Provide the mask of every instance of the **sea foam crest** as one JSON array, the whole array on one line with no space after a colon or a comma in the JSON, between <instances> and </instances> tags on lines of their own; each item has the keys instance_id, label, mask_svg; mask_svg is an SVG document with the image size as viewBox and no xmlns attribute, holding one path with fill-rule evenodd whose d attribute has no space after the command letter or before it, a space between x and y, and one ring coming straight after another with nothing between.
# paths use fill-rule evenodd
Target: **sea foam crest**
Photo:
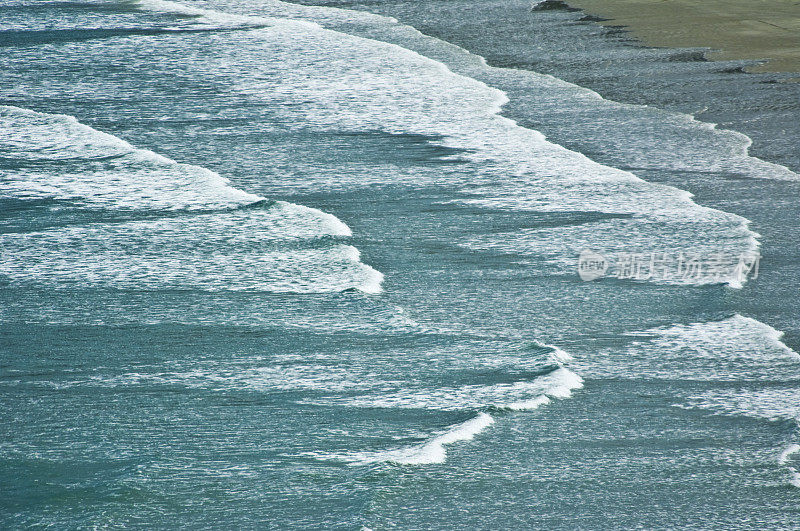
<instances>
[{"instance_id":1,"label":"sea foam crest","mask_svg":"<svg viewBox=\"0 0 800 531\"><path fill-rule=\"evenodd\" d=\"M383 462L390 462L408 465L418 465L444 463L447 454L445 446L458 442L472 440L476 435L496 421L488 413L479 413L476 417L459 424L454 425L421 444L399 449L371 452L358 452L334 457L348 462L353 465L365 465Z\"/></svg>"},{"instance_id":2,"label":"sea foam crest","mask_svg":"<svg viewBox=\"0 0 800 531\"><path fill-rule=\"evenodd\" d=\"M784 449L780 454L778 458L778 464L784 465L788 463L792 455L796 453L800 452L800 445L796 444L792 444Z\"/></svg>"},{"instance_id":3,"label":"sea foam crest","mask_svg":"<svg viewBox=\"0 0 800 531\"><path fill-rule=\"evenodd\" d=\"M792 456L800 451L800 444L792 444L784 449L778 457L778 463L785 466L792 460ZM795 487L800 488L800 470L793 466L787 466L789 472L791 476L788 482Z\"/></svg>"},{"instance_id":4,"label":"sea foam crest","mask_svg":"<svg viewBox=\"0 0 800 531\"><path fill-rule=\"evenodd\" d=\"M633 337L641 336L646 337L656 335L660 337L658 344L664 347L677 346L691 349L698 356L718 358L724 356L732 358L739 357L753 360L762 359L773 360L781 357L800 362L800 355L781 341L785 333L752 318L736 314L723 320L676 325L656 328L640 332L630 332L625 335Z\"/></svg>"},{"instance_id":5,"label":"sea foam crest","mask_svg":"<svg viewBox=\"0 0 800 531\"><path fill-rule=\"evenodd\" d=\"M504 408L512 410L532 410L549 403L552 398L564 399L572 396L572 391L583 387L584 382L582 377L566 368L562 367L544 377L548 380L549 386L544 393L531 399L527 399L513 402L503 405Z\"/></svg>"}]
</instances>

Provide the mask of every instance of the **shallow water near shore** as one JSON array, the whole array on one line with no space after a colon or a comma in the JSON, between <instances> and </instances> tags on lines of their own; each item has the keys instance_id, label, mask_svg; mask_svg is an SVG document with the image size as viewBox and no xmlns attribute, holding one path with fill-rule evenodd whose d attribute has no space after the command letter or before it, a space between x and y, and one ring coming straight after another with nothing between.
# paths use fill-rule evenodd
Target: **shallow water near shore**
<instances>
[{"instance_id":1,"label":"shallow water near shore","mask_svg":"<svg viewBox=\"0 0 800 531\"><path fill-rule=\"evenodd\" d=\"M674 59L686 51L645 49L566 10L530 11L530 3L415 2L398 3L146 2L0 2L1 39L0 134L0 294L2 430L0 522L5 525L359 529L702 527L788 528L800 524L797 454L800 383L798 155L789 138L797 126L797 88L765 75L726 74L714 63ZM577 255L587 247L606 253L762 254L759 275L744 282L607 278L585 283L577 276Z\"/></svg>"}]
</instances>

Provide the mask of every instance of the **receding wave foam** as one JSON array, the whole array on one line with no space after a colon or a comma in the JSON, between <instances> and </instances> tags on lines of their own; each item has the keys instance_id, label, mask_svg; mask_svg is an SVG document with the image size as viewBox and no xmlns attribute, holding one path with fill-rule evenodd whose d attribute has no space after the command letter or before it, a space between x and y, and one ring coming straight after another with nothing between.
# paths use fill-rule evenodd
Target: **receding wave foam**
<instances>
[{"instance_id":1,"label":"receding wave foam","mask_svg":"<svg viewBox=\"0 0 800 531\"><path fill-rule=\"evenodd\" d=\"M525 96L532 90L536 91L536 108L530 109L539 121L547 123L546 115L560 121L569 120L570 111L580 118L576 132L585 129L591 136L612 147L611 151L618 153L621 165L640 168L669 168L676 171L731 172L751 177L796 180L800 177L785 166L764 161L748 154L753 140L740 132L716 128L716 124L699 121L693 115L663 110L645 105L625 104L605 99L601 94L550 75L521 69L491 67L483 57L476 55L461 47L424 34L415 28L398 22L395 18L365 12L315 6L302 6L277 0L264 0L258 7L274 17L301 17L341 31L367 36L381 41L398 43L444 63L458 73L495 85L518 89ZM654 123L661 129L654 134ZM621 134L608 135L610 130Z\"/></svg>"}]
</instances>

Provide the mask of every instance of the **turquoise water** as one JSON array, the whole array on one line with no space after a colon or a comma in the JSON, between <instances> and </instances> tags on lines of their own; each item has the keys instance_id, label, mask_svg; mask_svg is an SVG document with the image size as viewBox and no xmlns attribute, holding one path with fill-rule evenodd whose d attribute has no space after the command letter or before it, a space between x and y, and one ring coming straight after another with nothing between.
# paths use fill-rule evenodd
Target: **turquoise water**
<instances>
[{"instance_id":1,"label":"turquoise water","mask_svg":"<svg viewBox=\"0 0 800 531\"><path fill-rule=\"evenodd\" d=\"M566 9L530 10L530 3L437 2L304 5L272 1L142 2L0 2L0 397L0 523L4 527L218 527L339 529L562 528L789 528L798 526L800 382L798 154L790 139L797 126L797 85L729 71L739 64L707 64L686 51L644 49ZM607 254L663 252L732 257L757 251L762 255L758 278L581 281L576 272L578 254L587 247Z\"/></svg>"}]
</instances>

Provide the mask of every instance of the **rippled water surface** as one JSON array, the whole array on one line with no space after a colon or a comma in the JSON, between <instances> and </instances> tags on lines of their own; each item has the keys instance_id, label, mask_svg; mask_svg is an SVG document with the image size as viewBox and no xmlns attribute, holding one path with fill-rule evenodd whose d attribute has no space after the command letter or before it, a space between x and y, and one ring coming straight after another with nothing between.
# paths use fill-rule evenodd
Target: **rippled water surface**
<instances>
[{"instance_id":1,"label":"rippled water surface","mask_svg":"<svg viewBox=\"0 0 800 531\"><path fill-rule=\"evenodd\" d=\"M530 2L283 2L267 0L53 2L4 0L0 2L0 414L0 523L5 527L219 527L341 529L562 528L790 528L800 525L800 419L799 224L800 161L794 143L800 86L774 74L742 74L737 63L708 63L699 51L649 49L557 3L532 11ZM732 257L761 253L758 278L612 278L583 282L576 273L578 254L583 251Z\"/></svg>"}]
</instances>

